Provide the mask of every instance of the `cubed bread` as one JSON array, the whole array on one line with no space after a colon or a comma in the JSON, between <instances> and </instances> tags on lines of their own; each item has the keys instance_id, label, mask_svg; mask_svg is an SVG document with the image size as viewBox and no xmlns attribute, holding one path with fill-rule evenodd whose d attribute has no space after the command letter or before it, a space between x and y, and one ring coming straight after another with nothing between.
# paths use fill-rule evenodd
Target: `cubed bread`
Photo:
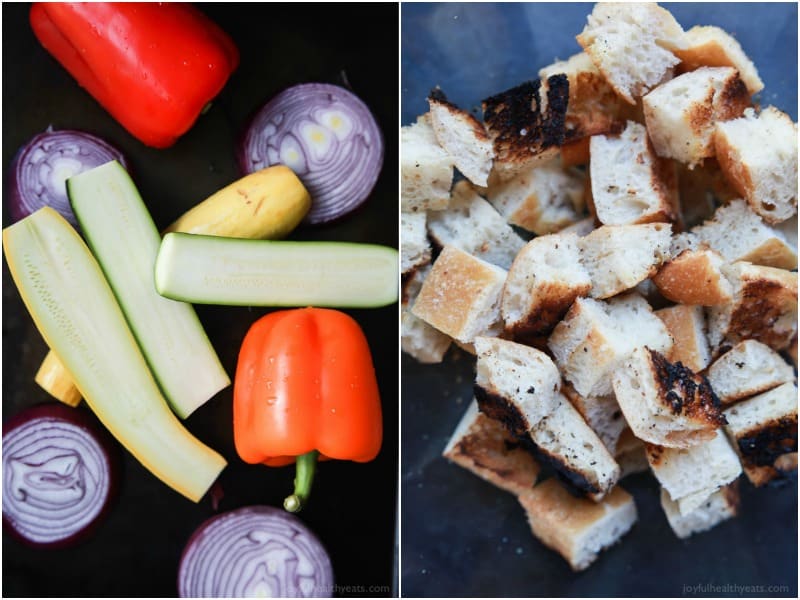
<instances>
[{"instance_id":1,"label":"cubed bread","mask_svg":"<svg viewBox=\"0 0 800 600\"><path fill-rule=\"evenodd\" d=\"M575 391L571 384L567 383L561 388L564 394L570 402L600 439L611 455L615 455L620 436L627 425L614 395L598 396L592 396L586 397L579 394Z\"/></svg>"},{"instance_id":2,"label":"cubed bread","mask_svg":"<svg viewBox=\"0 0 800 600\"><path fill-rule=\"evenodd\" d=\"M489 201L507 222L539 235L543 235L556 232L580 220L583 214L584 175L576 169L564 169L556 160L523 172L509 180L491 185L488 189L487 197Z\"/></svg>"},{"instance_id":3,"label":"cubed bread","mask_svg":"<svg viewBox=\"0 0 800 600\"><path fill-rule=\"evenodd\" d=\"M518 439L513 436L501 422L494 420L479 411L477 403L474 399L457 426L443 453L444 457L501 489L514 494L521 494L533 488L541 468L530 451L524 448Z\"/></svg>"},{"instance_id":4,"label":"cubed bread","mask_svg":"<svg viewBox=\"0 0 800 600\"><path fill-rule=\"evenodd\" d=\"M631 104L659 83L679 61L672 51L685 46L682 28L669 12L655 3L600 3L596 3L583 31L576 39L618 94Z\"/></svg>"},{"instance_id":5,"label":"cubed bread","mask_svg":"<svg viewBox=\"0 0 800 600\"><path fill-rule=\"evenodd\" d=\"M672 448L686 448L700 444L714 437L717 430L723 423L719 402L706 378L692 371L679 363L671 363L660 353L645 347L639 347L616 369L612 377L614 393L627 422L636 436L649 443Z\"/></svg>"},{"instance_id":6,"label":"cubed bread","mask_svg":"<svg viewBox=\"0 0 800 600\"><path fill-rule=\"evenodd\" d=\"M769 391L743 401L725 410L724 414L727 420L726 431L736 446L747 476L754 485L761 486L779 474L774 464L781 456L797 452L797 407L798 391L795 383L786 383Z\"/></svg>"},{"instance_id":7,"label":"cubed bread","mask_svg":"<svg viewBox=\"0 0 800 600\"><path fill-rule=\"evenodd\" d=\"M441 90L437 88L430 93L428 100L430 109L429 117L438 143L452 158L455 165L461 173L475 185L486 186L492 165L493 147L483 124L471 114L449 102Z\"/></svg>"},{"instance_id":8,"label":"cubed bread","mask_svg":"<svg viewBox=\"0 0 800 600\"><path fill-rule=\"evenodd\" d=\"M449 154L438 144L428 114L419 117L415 124L401 127L401 211L412 212L430 210L442 210L448 206L453 175L453 161Z\"/></svg>"},{"instance_id":9,"label":"cubed bread","mask_svg":"<svg viewBox=\"0 0 800 600\"><path fill-rule=\"evenodd\" d=\"M590 139L590 170L592 201L597 219L605 225L619 225L675 221L679 207L676 169L673 163L656 155L649 140L645 126L628 120L625 130L615 135L596 135Z\"/></svg>"},{"instance_id":10,"label":"cubed bread","mask_svg":"<svg viewBox=\"0 0 800 600\"><path fill-rule=\"evenodd\" d=\"M580 261L580 253L577 243L578 237L574 234L553 234L536 237L526 244L516 257L509 270L502 296L501 313L507 333L515 340L524 342L538 336L547 335L562 318L577 297L587 295L592 285L589 275Z\"/></svg>"},{"instance_id":11,"label":"cubed bread","mask_svg":"<svg viewBox=\"0 0 800 600\"><path fill-rule=\"evenodd\" d=\"M719 524L737 515L740 503L738 487L738 480L721 488L709 496L701 505L685 515L681 515L678 503L671 499L668 492L662 488L660 494L661 504L671 528L679 539L685 539L696 533L707 531Z\"/></svg>"},{"instance_id":12,"label":"cubed bread","mask_svg":"<svg viewBox=\"0 0 800 600\"><path fill-rule=\"evenodd\" d=\"M723 273L724 260L719 253L706 247L695 249L687 249L662 265L652 279L662 295L673 302L690 305L711 306L724 304L731 301L734 288Z\"/></svg>"},{"instance_id":13,"label":"cubed bread","mask_svg":"<svg viewBox=\"0 0 800 600\"><path fill-rule=\"evenodd\" d=\"M564 126L569 94L569 83L566 75L560 74L549 77L545 91L540 80L530 81L486 99L482 102L484 123L492 141L495 157L492 170L501 181L507 180L522 172L553 159L558 153L559 146L563 143L565 130Z\"/></svg>"},{"instance_id":14,"label":"cubed bread","mask_svg":"<svg viewBox=\"0 0 800 600\"><path fill-rule=\"evenodd\" d=\"M649 471L649 465L646 454L644 442L635 436L628 426L622 432L617 443L615 458L621 469L620 480L630 475L643 472Z\"/></svg>"},{"instance_id":15,"label":"cubed bread","mask_svg":"<svg viewBox=\"0 0 800 600\"><path fill-rule=\"evenodd\" d=\"M426 213L422 211L413 213L401 212L401 273L405 275L416 268L431 263L431 248L427 237L426 222Z\"/></svg>"},{"instance_id":16,"label":"cubed bread","mask_svg":"<svg viewBox=\"0 0 800 600\"><path fill-rule=\"evenodd\" d=\"M592 232L596 228L594 218L590 216L582 219L579 221L562 229L559 233L564 234L574 234L581 238Z\"/></svg>"},{"instance_id":17,"label":"cubed bread","mask_svg":"<svg viewBox=\"0 0 800 600\"><path fill-rule=\"evenodd\" d=\"M670 257L671 225L664 223L652 223L639 225L601 226L578 240L581 260L592 281L591 297L603 299L611 297L631 288L656 273L662 262Z\"/></svg>"},{"instance_id":18,"label":"cubed bread","mask_svg":"<svg viewBox=\"0 0 800 600\"><path fill-rule=\"evenodd\" d=\"M788 115L771 106L757 115L753 109L748 109L741 118L716 124L714 139L716 155L722 169L729 181L747 201L751 208L768 223L773 224L783 221L797 213L798 161L798 147L797 126Z\"/></svg>"},{"instance_id":19,"label":"cubed bread","mask_svg":"<svg viewBox=\"0 0 800 600\"><path fill-rule=\"evenodd\" d=\"M643 97L643 107L648 135L658 156L674 159L693 167L705 159L715 156L713 136L715 123L740 117L750 104L750 95L735 69L728 67L702 67L696 70L685 73L657 87Z\"/></svg>"},{"instance_id":20,"label":"cubed bread","mask_svg":"<svg viewBox=\"0 0 800 600\"><path fill-rule=\"evenodd\" d=\"M451 245L459 248L481 259L504 268L508 269L517 253L526 243L511 227L499 213L466 181L463 180L455 184L449 206L446 210L428 213L428 231L432 240L440 246Z\"/></svg>"},{"instance_id":21,"label":"cubed bread","mask_svg":"<svg viewBox=\"0 0 800 600\"><path fill-rule=\"evenodd\" d=\"M559 403L559 391L561 387L561 377L556 366L548 355L534 348L498 338L477 337L474 343L477 356L475 389L475 396L481 411L491 418L500 421L516 436L525 437L528 431L555 410Z\"/></svg>"},{"instance_id":22,"label":"cubed bread","mask_svg":"<svg viewBox=\"0 0 800 600\"><path fill-rule=\"evenodd\" d=\"M707 371L707 377L722 405L729 405L741 400L767 391L785 383L795 382L793 368L776 352L766 345L753 339L742 341L717 359Z\"/></svg>"},{"instance_id":23,"label":"cubed bread","mask_svg":"<svg viewBox=\"0 0 800 600\"><path fill-rule=\"evenodd\" d=\"M548 340L548 346L564 378L570 382L578 393L584 396L604 396L612 393L611 374L633 351L637 346L645 345L662 352L670 352L673 341L662 321L654 315L649 304L638 294L630 293L604 301L587 298L577 298L563 320L557 324Z\"/></svg>"},{"instance_id":24,"label":"cubed bread","mask_svg":"<svg viewBox=\"0 0 800 600\"><path fill-rule=\"evenodd\" d=\"M705 331L706 327L704 310L700 306L680 304L654 311L656 315L663 321L674 341L673 349L667 356L668 360L674 363L679 362L692 371L699 372L705 369L711 363L711 354Z\"/></svg>"},{"instance_id":25,"label":"cubed bread","mask_svg":"<svg viewBox=\"0 0 800 600\"><path fill-rule=\"evenodd\" d=\"M610 133L620 130L625 125L619 116L623 101L585 52L580 52L563 61L558 61L539 70L539 76L543 82L553 75L566 74L569 84L569 101L565 118L565 145L573 144L592 135Z\"/></svg>"},{"instance_id":26,"label":"cubed bread","mask_svg":"<svg viewBox=\"0 0 800 600\"><path fill-rule=\"evenodd\" d=\"M797 331L798 303L797 272L751 264L746 262L737 262L724 267L724 272L733 285L734 291L732 301L724 305L709 307L708 312L709 341L712 348L720 348L725 341L734 344L746 339L755 339L776 350L787 349Z\"/></svg>"},{"instance_id":27,"label":"cubed bread","mask_svg":"<svg viewBox=\"0 0 800 600\"><path fill-rule=\"evenodd\" d=\"M745 84L750 95L755 94L763 89L764 85L759 75L756 67L747 56L736 39L719 27L713 26L694 26L684 34L685 48L675 48L674 53L681 61L679 68L683 72L693 70L704 66L713 67L733 67L739 72L739 76Z\"/></svg>"},{"instance_id":28,"label":"cubed bread","mask_svg":"<svg viewBox=\"0 0 800 600\"><path fill-rule=\"evenodd\" d=\"M425 279L430 271L431 267L427 265L416 270L408 276L403 287L403 296L401 306L401 347L403 351L411 356L421 363L428 364L441 363L451 343L451 338L414 315L411 310Z\"/></svg>"},{"instance_id":29,"label":"cubed bread","mask_svg":"<svg viewBox=\"0 0 800 600\"><path fill-rule=\"evenodd\" d=\"M412 309L414 315L450 337L468 344L477 336L488 330L492 325L500 320L500 302L506 271L467 253L454 246L445 246L438 257L424 282Z\"/></svg>"},{"instance_id":30,"label":"cubed bread","mask_svg":"<svg viewBox=\"0 0 800 600\"><path fill-rule=\"evenodd\" d=\"M689 448L670 448L652 444L646 444L646 453L652 471L663 488L669 493L670 499L677 503L681 515L687 515L696 508L700 506L716 491L738 478L742 471L738 456L722 431L718 428L712 438Z\"/></svg>"},{"instance_id":31,"label":"cubed bread","mask_svg":"<svg viewBox=\"0 0 800 600\"><path fill-rule=\"evenodd\" d=\"M712 219L692 229L691 234L698 242L704 242L711 248L720 253L726 262L746 261L755 264L786 269L793 269L797 267L797 249L790 246L782 232L764 223L760 217L752 211L744 200L737 199L718 208Z\"/></svg>"},{"instance_id":32,"label":"cubed bread","mask_svg":"<svg viewBox=\"0 0 800 600\"><path fill-rule=\"evenodd\" d=\"M537 456L543 461L549 464L558 472L559 476L575 489L595 501L601 500L615 486L620 474L620 469L613 457L596 434L564 395L559 393L556 397L558 402L556 407L535 425L530 429L530 437L537 449Z\"/></svg>"},{"instance_id":33,"label":"cubed bread","mask_svg":"<svg viewBox=\"0 0 800 600\"><path fill-rule=\"evenodd\" d=\"M584 570L598 558L600 552L616 543L623 535L629 531L638 518L633 497L617 485L602 502L596 503L586 499L576 498L555 479L551 478L519 496L519 500L526 512L528 521L534 535L546 546L556 551L566 559L574 571Z\"/></svg>"}]
</instances>

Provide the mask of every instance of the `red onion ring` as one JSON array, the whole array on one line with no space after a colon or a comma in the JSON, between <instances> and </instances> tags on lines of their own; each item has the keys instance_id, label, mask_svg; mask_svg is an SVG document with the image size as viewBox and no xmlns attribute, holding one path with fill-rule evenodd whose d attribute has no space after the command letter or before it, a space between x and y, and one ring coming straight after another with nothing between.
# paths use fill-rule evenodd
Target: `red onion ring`
<instances>
[{"instance_id":1,"label":"red onion ring","mask_svg":"<svg viewBox=\"0 0 800 600\"><path fill-rule=\"evenodd\" d=\"M65 182L67 178L115 159L128 169L128 162L121 152L100 138L82 131L70 130L53 130L49 127L45 132L38 134L17 151L9 172L9 207L13 220L17 221L45 206L52 206L74 226L78 225L69 203Z\"/></svg>"},{"instance_id":2,"label":"red onion ring","mask_svg":"<svg viewBox=\"0 0 800 600\"><path fill-rule=\"evenodd\" d=\"M333 573L329 556L315 535L295 516L283 510L267 506L249 506L218 515L204 522L191 536L182 554L178 576L179 597L331 597L333 592Z\"/></svg>"},{"instance_id":3,"label":"red onion ring","mask_svg":"<svg viewBox=\"0 0 800 600\"><path fill-rule=\"evenodd\" d=\"M3 425L3 469L2 510L4 526L20 541L34 547L66 547L83 539L95 528L107 511L117 488L118 452L111 438L81 410L61 404L44 404L26 410L16 415Z\"/></svg>"},{"instance_id":4,"label":"red onion ring","mask_svg":"<svg viewBox=\"0 0 800 600\"><path fill-rule=\"evenodd\" d=\"M241 171L247 174L275 164L283 164L291 168L302 181L312 198L312 206L304 221L309 224L318 224L332 221L354 210L367 199L376 183L383 164L384 146L382 134L369 108L356 96L344 88L329 84L310 83L293 86L281 92L260 109L251 122L239 146L238 159Z\"/></svg>"}]
</instances>

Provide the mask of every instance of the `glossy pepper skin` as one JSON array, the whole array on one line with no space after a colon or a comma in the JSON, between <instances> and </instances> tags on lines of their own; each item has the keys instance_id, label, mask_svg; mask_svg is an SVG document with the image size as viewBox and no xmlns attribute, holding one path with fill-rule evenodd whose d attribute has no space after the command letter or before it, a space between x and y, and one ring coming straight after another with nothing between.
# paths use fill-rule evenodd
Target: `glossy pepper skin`
<instances>
[{"instance_id":1,"label":"glossy pepper skin","mask_svg":"<svg viewBox=\"0 0 800 600\"><path fill-rule=\"evenodd\" d=\"M56 3L33 3L30 13L30 22L36 36L45 49L127 130L146 145L158 148L169 147L192 126L204 108L222 89L239 62L238 50L229 36L196 8L184 3Z\"/></svg>"},{"instance_id":2,"label":"glossy pepper skin","mask_svg":"<svg viewBox=\"0 0 800 600\"><path fill-rule=\"evenodd\" d=\"M382 425L380 397L368 342L358 324L345 313L331 309L303 308L268 313L252 325L241 346L234 383L234 439L238 454L245 462L279 466L292 463L297 458L319 452L319 457L366 462L376 458L382 443ZM298 459L298 479L302 478Z\"/></svg>"}]
</instances>

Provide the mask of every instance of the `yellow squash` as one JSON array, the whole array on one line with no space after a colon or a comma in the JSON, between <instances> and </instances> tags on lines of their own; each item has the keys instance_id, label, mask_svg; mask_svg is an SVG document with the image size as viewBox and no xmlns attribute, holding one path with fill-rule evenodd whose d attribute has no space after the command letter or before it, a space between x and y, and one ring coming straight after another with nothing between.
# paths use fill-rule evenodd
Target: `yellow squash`
<instances>
[{"instance_id":1,"label":"yellow squash","mask_svg":"<svg viewBox=\"0 0 800 600\"><path fill-rule=\"evenodd\" d=\"M166 231L254 239L280 239L286 237L301 221L310 209L311 199L306 189L290 168L277 164L248 175L220 190L187 212L172 224Z\"/></svg>"}]
</instances>

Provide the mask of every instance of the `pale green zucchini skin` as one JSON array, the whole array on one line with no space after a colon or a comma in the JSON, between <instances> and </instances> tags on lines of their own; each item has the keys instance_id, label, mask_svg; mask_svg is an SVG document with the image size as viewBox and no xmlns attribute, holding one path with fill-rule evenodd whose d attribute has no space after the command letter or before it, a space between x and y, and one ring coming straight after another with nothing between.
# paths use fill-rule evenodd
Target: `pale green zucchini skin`
<instances>
[{"instance_id":1,"label":"pale green zucchini skin","mask_svg":"<svg viewBox=\"0 0 800 600\"><path fill-rule=\"evenodd\" d=\"M154 267L161 241L160 235L136 187L126 170L115 160L70 178L66 184L71 205L90 248L97 259L138 342L154 376L175 413L184 419L231 382L191 305L166 299L156 291L154 283Z\"/></svg>"},{"instance_id":2,"label":"pale green zucchini skin","mask_svg":"<svg viewBox=\"0 0 800 600\"><path fill-rule=\"evenodd\" d=\"M44 208L3 230L3 246L9 269L24 302L45 341L61 359L71 374L81 394L100 420L128 451L157 477L191 500L199 501L227 463L224 458L198 440L186 430L168 406L153 376L100 267L87 246L69 223L51 208Z\"/></svg>"},{"instance_id":3,"label":"pale green zucchini skin","mask_svg":"<svg viewBox=\"0 0 800 600\"><path fill-rule=\"evenodd\" d=\"M379 245L335 242L303 242L238 239L170 232L163 238L156 262L156 288L162 295L175 300L203 304L262 306L308 306L350 308L364 308L384 306L398 301L399 282L397 249Z\"/></svg>"}]
</instances>

